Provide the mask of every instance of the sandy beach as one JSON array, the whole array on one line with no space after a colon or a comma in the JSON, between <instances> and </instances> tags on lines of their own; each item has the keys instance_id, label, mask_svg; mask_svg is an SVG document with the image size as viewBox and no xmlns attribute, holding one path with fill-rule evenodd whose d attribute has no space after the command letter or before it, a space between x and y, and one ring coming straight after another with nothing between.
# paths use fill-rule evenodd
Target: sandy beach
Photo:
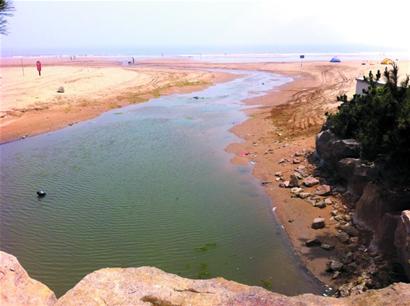
<instances>
[{"instance_id":1,"label":"sandy beach","mask_svg":"<svg viewBox=\"0 0 410 306\"><path fill-rule=\"evenodd\" d=\"M55 130L74 123L94 117L105 111L134 103L140 103L154 97L168 94L195 91L215 83L231 79L234 76L223 73L214 73L192 69L144 67L139 65L124 65L117 60L101 58L89 58L72 61L53 58L43 58L42 77L38 76L34 63L35 59L24 59L22 68L19 61L14 59L1 59L1 72L0 139L1 143L28 136ZM64 87L64 93L56 92L60 86Z\"/></svg>"},{"instance_id":2,"label":"sandy beach","mask_svg":"<svg viewBox=\"0 0 410 306\"><path fill-rule=\"evenodd\" d=\"M337 286L340 280L335 281L325 272L327 260L346 251L346 247L335 239L336 223L331 221L331 206L319 209L298 198L292 198L288 189L280 188L275 173L280 171L286 178L300 165L313 172L315 167L306 158L314 149L315 136L325 119L325 112L337 109L336 97L342 94L353 95L355 88L355 79L371 70L384 70L385 66L372 62L363 65L359 61L334 64L326 62L305 62L301 68L300 63L253 63L241 64L207 63L173 59L169 60L147 60L136 66L124 66L109 60L91 60L74 63L51 62L46 66L42 77L38 77L33 67L25 67L25 77L18 62L2 63L1 80L2 99L0 129L2 142L53 130L94 117L105 111L133 103L137 103L165 94L195 91L215 83L232 79L233 75L206 71L213 68L269 71L290 77L294 80L262 96L246 102L258 107L246 111L250 119L232 128L232 132L242 138L244 142L231 144L226 150L234 154L232 162L238 164L248 164L251 160L255 165L253 174L264 183L266 193L271 197L274 213L286 232L296 252L309 270L324 283ZM306 248L305 241L319 237L324 241L337 247L333 250L324 250L320 248ZM327 226L319 233L311 228L312 220L317 217L325 217ZM402 76L410 72L409 62L401 62L400 67ZM64 86L65 92L61 94L55 92L59 86ZM340 198L333 197L331 201L343 203ZM297 164L292 162L295 157L301 160Z\"/></svg>"}]
</instances>

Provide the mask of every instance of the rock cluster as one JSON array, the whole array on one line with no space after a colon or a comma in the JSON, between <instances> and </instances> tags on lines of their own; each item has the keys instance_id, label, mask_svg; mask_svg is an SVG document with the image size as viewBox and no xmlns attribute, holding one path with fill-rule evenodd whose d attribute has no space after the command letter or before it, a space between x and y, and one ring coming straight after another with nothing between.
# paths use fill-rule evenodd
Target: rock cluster
<instances>
[{"instance_id":1,"label":"rock cluster","mask_svg":"<svg viewBox=\"0 0 410 306\"><path fill-rule=\"evenodd\" d=\"M392 260L397 257L410 280L410 222L409 218L410 200L410 192L405 190L396 190L384 183L386 174L381 166L376 164L363 162L359 157L359 145L356 141L349 139L338 139L330 130L323 130L316 137L316 153L320 160L321 174L325 177L330 177L334 186L332 190L332 194L339 194L346 205L335 204L332 213L332 219L336 221L339 232L337 236L338 240L350 249L342 259L343 266L341 276L346 273L354 276L338 289L341 296L358 293L371 288L379 288L393 281L398 277L393 273ZM390 260L385 260L381 254ZM361 233L365 233L364 237Z\"/></svg>"},{"instance_id":2,"label":"rock cluster","mask_svg":"<svg viewBox=\"0 0 410 306\"><path fill-rule=\"evenodd\" d=\"M319 216L312 221L311 228L319 231L326 226L327 221L335 225L337 230L335 243L328 241L321 241L316 238L305 241L305 246L310 248L319 247L326 251L330 251L336 248L336 256L332 253L326 271L340 286L335 295L342 296L360 293L373 288L380 288L386 286L396 280L392 273L392 264L383 257L369 248L370 243L366 229L354 222L354 211L348 206L343 197L347 190L342 186L328 183L328 177L316 169L310 164L305 162L311 152L305 151L305 155L295 153L300 161L287 178L282 172L276 172L275 175L280 187L289 188L291 197L303 199L307 203L320 210L328 206L332 207L329 220ZM352 149L356 144L350 140L343 142L337 142L339 158L344 156L346 160L355 155L356 149ZM406 249L410 243L403 237L396 242L402 246L404 257L408 256ZM345 151L342 147L343 143L349 146ZM279 163L290 163L290 158ZM338 164L337 158L331 162ZM406 230L400 231L406 233L408 226L404 226ZM367 171L358 171L362 174Z\"/></svg>"}]
</instances>

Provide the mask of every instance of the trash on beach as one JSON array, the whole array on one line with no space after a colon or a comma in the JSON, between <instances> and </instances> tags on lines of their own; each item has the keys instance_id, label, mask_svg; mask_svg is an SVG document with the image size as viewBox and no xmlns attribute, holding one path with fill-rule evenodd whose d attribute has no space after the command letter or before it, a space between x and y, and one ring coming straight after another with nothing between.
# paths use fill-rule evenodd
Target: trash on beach
<instances>
[{"instance_id":1,"label":"trash on beach","mask_svg":"<svg viewBox=\"0 0 410 306\"><path fill-rule=\"evenodd\" d=\"M241 152L239 155L239 156L244 157L249 155L251 153L247 152Z\"/></svg>"},{"instance_id":2,"label":"trash on beach","mask_svg":"<svg viewBox=\"0 0 410 306\"><path fill-rule=\"evenodd\" d=\"M256 161L250 161L250 164L255 165L256 163Z\"/></svg>"},{"instance_id":3,"label":"trash on beach","mask_svg":"<svg viewBox=\"0 0 410 306\"><path fill-rule=\"evenodd\" d=\"M45 197L46 196L46 192L43 190L39 190L36 192L38 197Z\"/></svg>"},{"instance_id":4,"label":"trash on beach","mask_svg":"<svg viewBox=\"0 0 410 306\"><path fill-rule=\"evenodd\" d=\"M61 86L57 89L57 93L64 93L65 91L64 87L62 86Z\"/></svg>"}]
</instances>

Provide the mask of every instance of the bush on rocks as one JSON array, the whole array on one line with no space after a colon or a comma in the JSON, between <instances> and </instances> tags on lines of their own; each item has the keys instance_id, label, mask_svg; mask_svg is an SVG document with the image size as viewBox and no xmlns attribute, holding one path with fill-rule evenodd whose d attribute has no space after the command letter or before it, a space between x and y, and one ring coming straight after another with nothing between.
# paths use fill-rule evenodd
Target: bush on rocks
<instances>
[{"instance_id":1,"label":"bush on rocks","mask_svg":"<svg viewBox=\"0 0 410 306\"><path fill-rule=\"evenodd\" d=\"M390 70L386 68L383 75L385 80L385 85L381 86L376 86L381 77L380 71L374 76L371 71L366 79L369 84L368 90L359 95L355 95L349 102L346 95L337 98L344 103L340 105L337 113L328 115L327 125L333 133L342 138L355 139L359 141L361 145L360 153L362 158L372 161L377 159L381 159L385 161L389 167L393 167L402 172L410 173L410 87L409 76L399 84L398 67L395 63Z\"/></svg>"}]
</instances>

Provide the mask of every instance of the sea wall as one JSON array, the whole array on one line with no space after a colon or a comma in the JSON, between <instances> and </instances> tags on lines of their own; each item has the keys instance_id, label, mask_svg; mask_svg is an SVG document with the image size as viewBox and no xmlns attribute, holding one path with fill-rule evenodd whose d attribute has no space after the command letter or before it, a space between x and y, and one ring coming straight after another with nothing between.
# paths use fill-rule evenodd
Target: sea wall
<instances>
[{"instance_id":1,"label":"sea wall","mask_svg":"<svg viewBox=\"0 0 410 306\"><path fill-rule=\"evenodd\" d=\"M72 289L57 300L53 292L43 284L30 278L14 256L0 251L0 305L4 306L9 305L89 305L148 305L165 306L188 305L291 305L374 305L405 305L406 301L410 301L410 284L397 283L381 290L370 290L360 295L339 299L308 294L290 297L268 291L263 288L245 285L219 278L204 280L192 280L168 273L152 267L128 268L108 268L99 270L87 275Z\"/></svg>"},{"instance_id":2,"label":"sea wall","mask_svg":"<svg viewBox=\"0 0 410 306\"><path fill-rule=\"evenodd\" d=\"M360 144L353 139L338 139L329 129L324 129L316 136L316 152L319 158L321 167L326 169L337 181L343 191L343 197L353 212L354 222L372 233L372 239L370 247L376 249L385 255L397 260L403 268L408 278L410 279L410 192L408 188L395 188L394 184L390 184L389 176L393 175L383 165L365 162L359 158Z\"/></svg>"}]
</instances>

